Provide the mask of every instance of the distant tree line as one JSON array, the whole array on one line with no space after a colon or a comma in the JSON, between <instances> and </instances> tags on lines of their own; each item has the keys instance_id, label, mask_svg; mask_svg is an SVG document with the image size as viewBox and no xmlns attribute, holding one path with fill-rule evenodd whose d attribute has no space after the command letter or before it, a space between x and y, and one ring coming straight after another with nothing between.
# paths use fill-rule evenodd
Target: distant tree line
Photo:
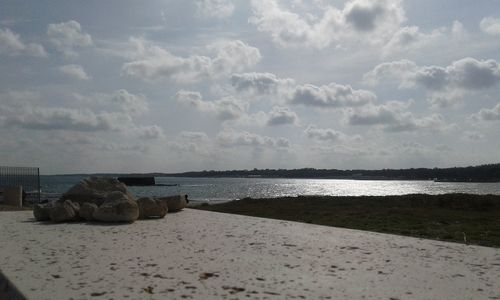
<instances>
[{"instance_id":1,"label":"distant tree line","mask_svg":"<svg viewBox=\"0 0 500 300\"><path fill-rule=\"evenodd\" d=\"M474 181L495 182L500 181L500 164L486 164L486 165L463 167L443 168L421 168L399 169L364 170L360 169L350 170L326 169L305 168L297 169L264 169L242 170L230 170L222 171L208 170L193 172L177 173L171 174L155 173L156 176L202 177L253 177L276 178L321 178L344 179L364 179L395 180L399 179L404 180L427 180L450 181Z\"/></svg>"}]
</instances>

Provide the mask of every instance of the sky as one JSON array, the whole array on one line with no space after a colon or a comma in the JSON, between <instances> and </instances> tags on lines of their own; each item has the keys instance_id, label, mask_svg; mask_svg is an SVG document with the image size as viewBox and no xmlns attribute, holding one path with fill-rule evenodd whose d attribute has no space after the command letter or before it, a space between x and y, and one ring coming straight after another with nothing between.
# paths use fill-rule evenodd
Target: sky
<instances>
[{"instance_id":1,"label":"sky","mask_svg":"<svg viewBox=\"0 0 500 300\"><path fill-rule=\"evenodd\" d=\"M0 166L39 166L43 174L116 172L171 172L265 168L305 168L363 169L466 166L500 162L500 0L443 0L437 1L369 0L155 0L147 1L125 0L50 0L0 0Z\"/></svg>"}]
</instances>

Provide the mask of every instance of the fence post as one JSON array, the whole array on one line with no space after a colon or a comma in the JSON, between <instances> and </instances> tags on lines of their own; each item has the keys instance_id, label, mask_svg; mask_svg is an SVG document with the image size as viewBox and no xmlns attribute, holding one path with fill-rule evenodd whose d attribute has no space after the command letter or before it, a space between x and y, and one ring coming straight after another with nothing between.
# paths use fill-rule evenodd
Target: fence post
<instances>
[{"instance_id":1,"label":"fence post","mask_svg":"<svg viewBox=\"0 0 500 300\"><path fill-rule=\"evenodd\" d=\"M40 178L40 168L37 168L37 185L38 203L42 202L41 201L41 195Z\"/></svg>"}]
</instances>

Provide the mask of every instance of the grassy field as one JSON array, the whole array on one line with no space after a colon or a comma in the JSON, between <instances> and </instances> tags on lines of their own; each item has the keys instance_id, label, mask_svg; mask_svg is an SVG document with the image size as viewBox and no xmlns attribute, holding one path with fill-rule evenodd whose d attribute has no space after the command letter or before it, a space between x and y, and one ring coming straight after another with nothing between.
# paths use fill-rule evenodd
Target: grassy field
<instances>
[{"instance_id":1,"label":"grassy field","mask_svg":"<svg viewBox=\"0 0 500 300\"><path fill-rule=\"evenodd\" d=\"M494 195L477 195L459 194L431 195L416 194L400 196L372 196L350 197L318 196L309 196L289 197L270 199L254 199L248 198L221 204L197 206L197 209L285 220L387 233L433 239L488 246L500 247L500 196Z\"/></svg>"}]
</instances>

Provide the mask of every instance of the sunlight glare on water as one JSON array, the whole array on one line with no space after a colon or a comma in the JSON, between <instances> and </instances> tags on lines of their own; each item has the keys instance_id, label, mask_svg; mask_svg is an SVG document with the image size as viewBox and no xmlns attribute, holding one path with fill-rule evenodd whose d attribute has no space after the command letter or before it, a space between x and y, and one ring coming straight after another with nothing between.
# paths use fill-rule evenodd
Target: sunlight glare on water
<instances>
[{"instance_id":1,"label":"sunlight glare on water","mask_svg":"<svg viewBox=\"0 0 500 300\"><path fill-rule=\"evenodd\" d=\"M401 181L389 180L385 181L371 180L347 180L325 179L278 179L256 178L192 178L170 177L156 177L156 184L167 184L176 186L162 186L128 187L137 197L150 196L162 196L178 194L188 194L191 200L208 201L225 201L248 197L257 198L268 198L288 196L309 195L356 196L369 195L374 196L397 195L421 193L426 194L461 193L482 194L500 194L500 183L477 183L418 181ZM79 176L42 176L42 193L60 194L85 177Z\"/></svg>"}]
</instances>

